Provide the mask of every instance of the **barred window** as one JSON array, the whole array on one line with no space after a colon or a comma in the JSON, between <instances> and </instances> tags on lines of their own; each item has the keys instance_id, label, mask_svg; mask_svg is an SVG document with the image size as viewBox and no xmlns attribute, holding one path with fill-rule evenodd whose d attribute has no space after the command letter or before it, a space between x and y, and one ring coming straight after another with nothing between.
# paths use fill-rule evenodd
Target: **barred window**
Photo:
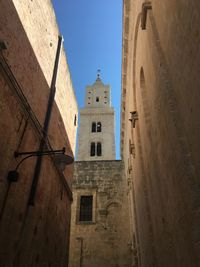
<instances>
[{"instance_id":1,"label":"barred window","mask_svg":"<svg viewBox=\"0 0 200 267\"><path fill-rule=\"evenodd\" d=\"M80 199L80 206L79 221L92 221L92 216L93 200L93 196L91 195L87 196L81 196Z\"/></svg>"}]
</instances>

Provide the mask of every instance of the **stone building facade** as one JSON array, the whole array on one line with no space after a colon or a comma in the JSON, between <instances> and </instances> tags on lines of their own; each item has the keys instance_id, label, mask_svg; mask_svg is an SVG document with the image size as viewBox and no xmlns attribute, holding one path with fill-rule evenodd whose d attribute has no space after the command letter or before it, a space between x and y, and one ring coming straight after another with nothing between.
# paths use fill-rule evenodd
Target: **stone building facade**
<instances>
[{"instance_id":1,"label":"stone building facade","mask_svg":"<svg viewBox=\"0 0 200 267\"><path fill-rule=\"evenodd\" d=\"M93 86L86 88L86 107L80 111L80 119L78 156L79 160L75 162L74 167L73 198L71 224L70 247L70 254L69 267L100 267L104 266L113 267L115 266L126 267L130 266L131 258L130 227L128 213L128 203L126 187L124 176L124 167L122 161L115 160L114 131L114 112L110 105L109 94L109 86L104 86L99 76ZM101 149L92 146L95 144L101 143ZM104 99L108 99L106 104Z\"/></svg>"},{"instance_id":2,"label":"stone building facade","mask_svg":"<svg viewBox=\"0 0 200 267\"><path fill-rule=\"evenodd\" d=\"M200 35L199 27L200 21L200 1L165 1L155 0L149 1L133 0L124 0L123 17L123 45L122 68L121 147L121 154L125 167L126 180L129 187L129 194L130 212L132 220L131 234L133 247L135 252L133 256L133 266L147 267L187 267L200 266L200 187L199 183L200 163L199 159L200 143L200 126L198 117L200 113L200 81L199 77L200 61L200 51L199 47Z\"/></svg>"},{"instance_id":3,"label":"stone building facade","mask_svg":"<svg viewBox=\"0 0 200 267\"><path fill-rule=\"evenodd\" d=\"M19 177L17 182L11 182L7 180L8 171L15 169L22 158L14 158L14 152L38 151L41 147L41 138L44 142L43 150L59 150L65 147L67 154L73 158L75 147L77 125L76 121L78 110L65 53L63 47L61 50L56 83L56 91L50 118L48 133L43 128L50 96L51 86L58 41L59 30L57 26L54 11L50 0L36 1L2 0L0 4L0 156L1 160L0 165L0 267L54 266L67 266L69 243L69 231L72 195L71 188L71 183L73 175L73 165L68 165L63 173L57 166L55 156L46 156L42 157L40 172L37 182L33 183L36 173L36 167L39 157L32 157L25 160L18 168Z\"/></svg>"}]
</instances>

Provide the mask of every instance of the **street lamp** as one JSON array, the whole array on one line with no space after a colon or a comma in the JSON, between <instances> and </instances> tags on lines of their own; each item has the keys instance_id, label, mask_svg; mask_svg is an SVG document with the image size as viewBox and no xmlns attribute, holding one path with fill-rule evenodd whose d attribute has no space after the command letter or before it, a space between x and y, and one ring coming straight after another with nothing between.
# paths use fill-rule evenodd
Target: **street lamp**
<instances>
[{"instance_id":1,"label":"street lamp","mask_svg":"<svg viewBox=\"0 0 200 267\"><path fill-rule=\"evenodd\" d=\"M17 165L15 169L8 172L8 174L7 178L9 182L17 182L18 180L19 175L18 171L17 171L20 165L27 159L31 157L42 157L46 155L54 155L55 157L55 162L58 168L62 171L64 171L65 166L68 165L72 164L74 161L73 157L69 156L70 155L65 155L65 148L64 148L60 150L53 150L39 151L21 152L14 152L14 157L17 158L17 157L24 156L20 162Z\"/></svg>"}]
</instances>

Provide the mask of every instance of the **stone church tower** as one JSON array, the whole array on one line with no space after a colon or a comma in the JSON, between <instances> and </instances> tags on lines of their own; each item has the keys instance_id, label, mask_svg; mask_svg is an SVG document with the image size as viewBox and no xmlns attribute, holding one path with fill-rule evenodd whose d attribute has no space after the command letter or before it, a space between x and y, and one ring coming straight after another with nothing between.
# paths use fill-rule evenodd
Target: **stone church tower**
<instances>
[{"instance_id":1,"label":"stone church tower","mask_svg":"<svg viewBox=\"0 0 200 267\"><path fill-rule=\"evenodd\" d=\"M80 112L80 124L78 146L78 161L75 162L74 167L73 198L71 224L70 247L70 252L69 267L84 267L121 266L126 267L130 266L132 244L130 241L130 229L128 213L128 205L127 194L124 175L124 166L121 160L115 160L115 153L114 114L114 110L111 106L110 95L110 87L102 83L99 74L94 84L86 87L86 93L85 106Z\"/></svg>"},{"instance_id":2,"label":"stone church tower","mask_svg":"<svg viewBox=\"0 0 200 267\"><path fill-rule=\"evenodd\" d=\"M80 112L80 123L78 145L78 160L115 160L115 146L114 123L114 110L111 106L110 95L110 86L103 84L98 73L98 76L94 84L86 87L85 106Z\"/></svg>"}]
</instances>

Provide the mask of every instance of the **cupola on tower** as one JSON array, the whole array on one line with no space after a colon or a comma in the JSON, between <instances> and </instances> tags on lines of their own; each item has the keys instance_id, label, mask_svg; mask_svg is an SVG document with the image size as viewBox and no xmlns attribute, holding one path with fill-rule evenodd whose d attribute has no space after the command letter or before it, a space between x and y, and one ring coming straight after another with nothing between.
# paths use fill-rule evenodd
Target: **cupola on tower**
<instances>
[{"instance_id":1,"label":"cupola on tower","mask_svg":"<svg viewBox=\"0 0 200 267\"><path fill-rule=\"evenodd\" d=\"M110 87L109 85L104 85L100 78L99 73L96 80L94 84L90 86L86 86L85 103L85 107L80 110L80 123L78 141L78 152L77 159L78 161L99 160L115 160L115 125L114 121L115 115L114 108L111 106Z\"/></svg>"}]
</instances>

